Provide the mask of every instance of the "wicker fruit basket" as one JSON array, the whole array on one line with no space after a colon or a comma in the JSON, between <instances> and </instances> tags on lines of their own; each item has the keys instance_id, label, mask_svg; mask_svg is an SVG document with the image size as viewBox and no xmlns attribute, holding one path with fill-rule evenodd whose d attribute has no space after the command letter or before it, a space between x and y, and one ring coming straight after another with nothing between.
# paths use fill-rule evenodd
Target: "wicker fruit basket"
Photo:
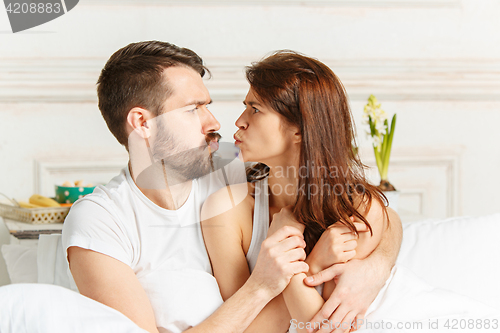
<instances>
[{"instance_id":1,"label":"wicker fruit basket","mask_svg":"<svg viewBox=\"0 0 500 333\"><path fill-rule=\"evenodd\" d=\"M55 207L33 208L28 209L0 203L0 216L5 218L28 223L35 224L62 223L67 215L71 207Z\"/></svg>"}]
</instances>

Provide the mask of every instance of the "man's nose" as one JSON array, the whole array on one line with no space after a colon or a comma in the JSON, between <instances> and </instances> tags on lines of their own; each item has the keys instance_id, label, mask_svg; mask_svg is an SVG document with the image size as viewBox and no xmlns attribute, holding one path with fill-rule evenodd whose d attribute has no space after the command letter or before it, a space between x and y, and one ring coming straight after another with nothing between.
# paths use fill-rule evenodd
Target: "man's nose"
<instances>
[{"instance_id":1,"label":"man's nose","mask_svg":"<svg viewBox=\"0 0 500 333\"><path fill-rule=\"evenodd\" d=\"M203 134L206 134L211 132L218 131L220 128L220 124L211 112L205 107L202 107L202 112L198 113L199 116Z\"/></svg>"}]
</instances>

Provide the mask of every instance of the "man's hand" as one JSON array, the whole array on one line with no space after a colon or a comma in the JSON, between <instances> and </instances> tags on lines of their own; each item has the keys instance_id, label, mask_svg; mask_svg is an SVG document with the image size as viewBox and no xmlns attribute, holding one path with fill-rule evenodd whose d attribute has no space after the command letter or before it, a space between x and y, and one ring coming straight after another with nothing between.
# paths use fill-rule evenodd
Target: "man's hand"
<instances>
[{"instance_id":1,"label":"man's hand","mask_svg":"<svg viewBox=\"0 0 500 333\"><path fill-rule=\"evenodd\" d=\"M357 241L358 236L342 223L335 223L327 228L323 233L311 252L307 258L306 262L310 265L310 274L315 274L333 265L333 264L344 263L352 259L356 254ZM356 222L352 216L350 221L354 224L358 232L358 233L370 231L364 223Z\"/></svg>"},{"instance_id":2,"label":"man's hand","mask_svg":"<svg viewBox=\"0 0 500 333\"><path fill-rule=\"evenodd\" d=\"M306 278L305 283L311 286L316 286L333 279L336 283L336 287L330 297L325 303L319 313L314 316L311 322L320 322L327 318L332 324L345 323L344 328L349 326L353 322L355 324L362 320L370 304L373 302L389 275L387 271L378 267L371 261L367 259L361 260L354 259L344 264L337 264L330 267L313 276ZM322 333L331 332L328 329L322 329L317 332ZM346 331L340 328L332 331L336 333ZM370 284L365 282L370 280Z\"/></svg>"},{"instance_id":3,"label":"man's hand","mask_svg":"<svg viewBox=\"0 0 500 333\"><path fill-rule=\"evenodd\" d=\"M256 265L249 279L267 292L270 298L273 298L281 293L289 283L291 279L295 274L308 272L309 267L304 261L306 257L304 249L306 245L301 231L294 227L290 226L283 226L272 234L262 243Z\"/></svg>"},{"instance_id":4,"label":"man's hand","mask_svg":"<svg viewBox=\"0 0 500 333\"><path fill-rule=\"evenodd\" d=\"M293 215L292 210L292 206L287 206L282 208L279 213L273 214L272 223L271 221L270 227L268 231L268 237L275 233L276 231L285 226L290 226L295 228L299 230L303 234L305 228L304 224L298 222Z\"/></svg>"}]
</instances>

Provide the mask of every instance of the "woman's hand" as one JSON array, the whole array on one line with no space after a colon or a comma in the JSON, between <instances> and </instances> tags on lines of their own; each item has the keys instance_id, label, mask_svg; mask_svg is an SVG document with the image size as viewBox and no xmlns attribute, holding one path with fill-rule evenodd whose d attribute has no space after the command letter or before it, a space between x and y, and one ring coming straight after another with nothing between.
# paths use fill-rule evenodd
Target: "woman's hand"
<instances>
[{"instance_id":1,"label":"woman's hand","mask_svg":"<svg viewBox=\"0 0 500 333\"><path fill-rule=\"evenodd\" d=\"M279 229L285 226L290 226L295 228L299 230L301 234L303 234L305 226L297 221L293 215L292 210L292 206L287 206L282 208L279 213L273 214L272 222L268 231L268 238L273 234Z\"/></svg>"},{"instance_id":2,"label":"woman's hand","mask_svg":"<svg viewBox=\"0 0 500 333\"><path fill-rule=\"evenodd\" d=\"M304 261L306 257L304 249L306 244L303 238L303 225L297 222L293 216L290 206L284 208L278 213L274 214L273 218L266 240L262 243L256 265L250 277L251 280L259 281L264 289L270 292L274 296L279 295L289 283L291 279L295 274L308 272L309 268L308 264Z\"/></svg>"},{"instance_id":3,"label":"woman's hand","mask_svg":"<svg viewBox=\"0 0 500 333\"><path fill-rule=\"evenodd\" d=\"M357 241L358 236L342 223L335 223L327 228L323 233L311 252L306 261L310 266L310 274L315 274L337 263L344 263L352 259L356 254ZM351 217L351 221L355 226L359 233L364 232L368 230L364 223L355 222L354 217Z\"/></svg>"},{"instance_id":4,"label":"woman's hand","mask_svg":"<svg viewBox=\"0 0 500 333\"><path fill-rule=\"evenodd\" d=\"M271 235L262 243L255 267L249 279L259 285L261 289L267 291L271 299L280 294L289 283L294 274L305 273L310 269L304 261L306 257L304 249L306 245L301 232L295 228L290 226L283 226Z\"/></svg>"}]
</instances>

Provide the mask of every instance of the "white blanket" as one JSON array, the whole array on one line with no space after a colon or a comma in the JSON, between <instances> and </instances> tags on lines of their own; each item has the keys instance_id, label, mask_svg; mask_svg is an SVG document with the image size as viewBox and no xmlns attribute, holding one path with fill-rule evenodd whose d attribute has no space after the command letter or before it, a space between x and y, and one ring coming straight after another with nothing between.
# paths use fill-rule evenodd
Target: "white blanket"
<instances>
[{"instance_id":1,"label":"white blanket","mask_svg":"<svg viewBox=\"0 0 500 333\"><path fill-rule=\"evenodd\" d=\"M479 302L452 292L430 286L405 267L397 265L393 270L390 277L369 309L360 333L377 332L461 332L498 331L500 323L497 311ZM40 284L15 284L0 287L0 333L20 333L37 332L44 333L67 332L100 332L141 333L145 332L120 312L68 289L54 285ZM486 329L487 322L490 328Z\"/></svg>"},{"instance_id":2,"label":"white blanket","mask_svg":"<svg viewBox=\"0 0 500 333\"><path fill-rule=\"evenodd\" d=\"M63 287L45 284L14 284L0 287L0 333L55 333L82 332L97 333L101 332L110 333L142 333L146 332L121 313L105 305Z\"/></svg>"},{"instance_id":3,"label":"white blanket","mask_svg":"<svg viewBox=\"0 0 500 333\"><path fill-rule=\"evenodd\" d=\"M433 287L425 282L404 266L398 265L393 269L390 277L368 310L363 328L360 332L454 332L465 332L496 331L500 330L500 317L498 311L480 302L447 290ZM489 329L484 327L489 325Z\"/></svg>"}]
</instances>

